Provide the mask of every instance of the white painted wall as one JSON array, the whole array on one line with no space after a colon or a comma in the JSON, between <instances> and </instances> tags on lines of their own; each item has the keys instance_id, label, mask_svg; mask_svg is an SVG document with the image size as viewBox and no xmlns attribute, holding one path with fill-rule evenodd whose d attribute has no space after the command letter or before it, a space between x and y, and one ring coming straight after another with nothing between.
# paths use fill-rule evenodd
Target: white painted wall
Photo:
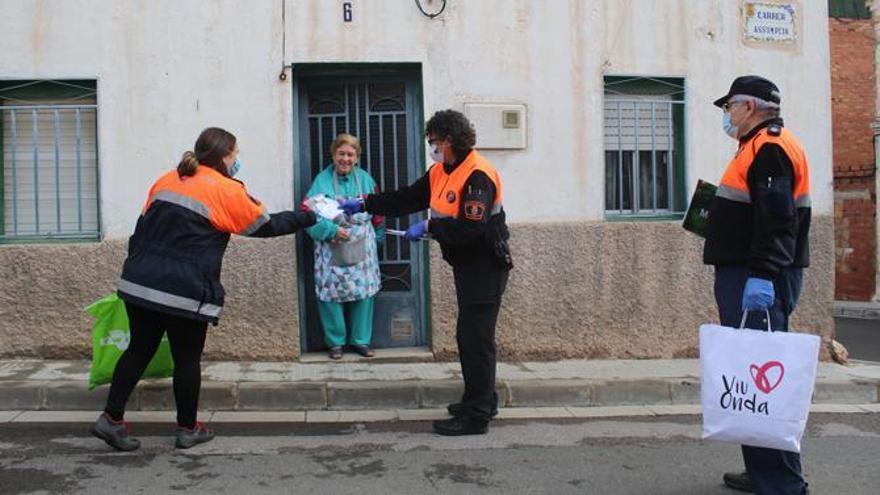
<instances>
[{"instance_id":1,"label":"white painted wall","mask_svg":"<svg viewBox=\"0 0 880 495\"><path fill-rule=\"evenodd\" d=\"M786 121L805 144L812 166L814 215L832 213L830 90L827 8L824 1L802 1L803 23L798 48L785 50L748 47L741 42L740 0L449 0L445 14L432 21L421 15L411 0L353 0L354 23L342 23L342 0L286 0L286 63L323 62L418 62L422 63L425 115L446 107L462 109L466 101L513 102L527 104L529 133L526 150L486 152L504 176L505 204L512 222L596 220L603 218L602 75L644 75L685 77L687 88L687 183L689 192L699 177L717 182L735 144L720 131L720 113L710 102L726 92L732 78L749 72L764 75L781 86ZM98 79L102 218L107 237L129 235L150 184L161 172L172 167L204 127L217 124L239 136L244 166L241 174L252 193L276 210L293 205L291 84L277 80L282 62L281 0L153 0L149 2L113 2L94 0L4 0L0 8L0 77L7 79L58 78L94 78Z\"/></svg>"}]
</instances>

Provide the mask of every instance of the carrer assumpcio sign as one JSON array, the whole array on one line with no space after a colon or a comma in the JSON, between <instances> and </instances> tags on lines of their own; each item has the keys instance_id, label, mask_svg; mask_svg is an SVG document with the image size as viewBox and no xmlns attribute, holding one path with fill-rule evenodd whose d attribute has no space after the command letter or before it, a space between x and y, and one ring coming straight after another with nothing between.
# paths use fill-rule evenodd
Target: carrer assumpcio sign
<instances>
[{"instance_id":1,"label":"carrer assumpcio sign","mask_svg":"<svg viewBox=\"0 0 880 495\"><path fill-rule=\"evenodd\" d=\"M744 35L747 40L754 41L784 43L793 43L797 40L796 24L797 4L793 2L787 3L766 3L746 1L743 6L745 29Z\"/></svg>"}]
</instances>

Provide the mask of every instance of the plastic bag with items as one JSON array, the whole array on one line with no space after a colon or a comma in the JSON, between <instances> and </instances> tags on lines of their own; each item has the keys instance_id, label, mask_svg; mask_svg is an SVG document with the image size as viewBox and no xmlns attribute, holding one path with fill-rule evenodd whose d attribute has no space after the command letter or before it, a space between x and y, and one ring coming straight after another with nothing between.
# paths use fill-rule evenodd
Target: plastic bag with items
<instances>
[{"instance_id":1,"label":"plastic bag with items","mask_svg":"<svg viewBox=\"0 0 880 495\"><path fill-rule=\"evenodd\" d=\"M84 309L86 312L95 318L92 334L93 355L92 364L89 374L89 390L93 389L95 386L110 383L117 363L129 344L130 338L129 321L124 303L115 293L96 301ZM149 363L143 375L146 378L163 378L172 376L174 368L168 337L164 335L155 354Z\"/></svg>"}]
</instances>

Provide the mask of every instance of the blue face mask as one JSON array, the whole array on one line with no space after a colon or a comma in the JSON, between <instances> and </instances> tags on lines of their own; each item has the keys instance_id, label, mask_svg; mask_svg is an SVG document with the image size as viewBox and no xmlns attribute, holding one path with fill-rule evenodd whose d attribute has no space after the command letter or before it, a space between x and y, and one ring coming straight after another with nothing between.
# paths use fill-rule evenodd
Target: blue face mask
<instances>
[{"instance_id":1,"label":"blue face mask","mask_svg":"<svg viewBox=\"0 0 880 495\"><path fill-rule=\"evenodd\" d=\"M729 112L724 112L723 117L722 126L725 133L729 136L734 139L738 139L737 132L738 134L738 127L733 124L731 117Z\"/></svg>"},{"instance_id":2,"label":"blue face mask","mask_svg":"<svg viewBox=\"0 0 880 495\"><path fill-rule=\"evenodd\" d=\"M235 177L236 174L240 171L241 167L241 163L237 157L235 161L228 169L228 172L230 177Z\"/></svg>"}]
</instances>

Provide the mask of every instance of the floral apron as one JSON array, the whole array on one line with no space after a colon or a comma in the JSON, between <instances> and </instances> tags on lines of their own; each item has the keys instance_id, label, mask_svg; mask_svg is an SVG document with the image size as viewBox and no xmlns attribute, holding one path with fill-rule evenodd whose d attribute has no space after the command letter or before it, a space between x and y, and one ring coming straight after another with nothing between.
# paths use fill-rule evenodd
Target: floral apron
<instances>
[{"instance_id":1,"label":"floral apron","mask_svg":"<svg viewBox=\"0 0 880 495\"><path fill-rule=\"evenodd\" d=\"M376 238L370 214L363 212L346 217L348 225L343 225L350 233L349 239L342 242L315 242L315 286L317 298L325 302L350 302L368 298L379 292L381 283ZM358 177L359 169L353 169L352 174L358 196L362 194L360 181ZM345 198L339 194L338 178L334 170L333 175L334 194L337 201Z\"/></svg>"}]
</instances>

